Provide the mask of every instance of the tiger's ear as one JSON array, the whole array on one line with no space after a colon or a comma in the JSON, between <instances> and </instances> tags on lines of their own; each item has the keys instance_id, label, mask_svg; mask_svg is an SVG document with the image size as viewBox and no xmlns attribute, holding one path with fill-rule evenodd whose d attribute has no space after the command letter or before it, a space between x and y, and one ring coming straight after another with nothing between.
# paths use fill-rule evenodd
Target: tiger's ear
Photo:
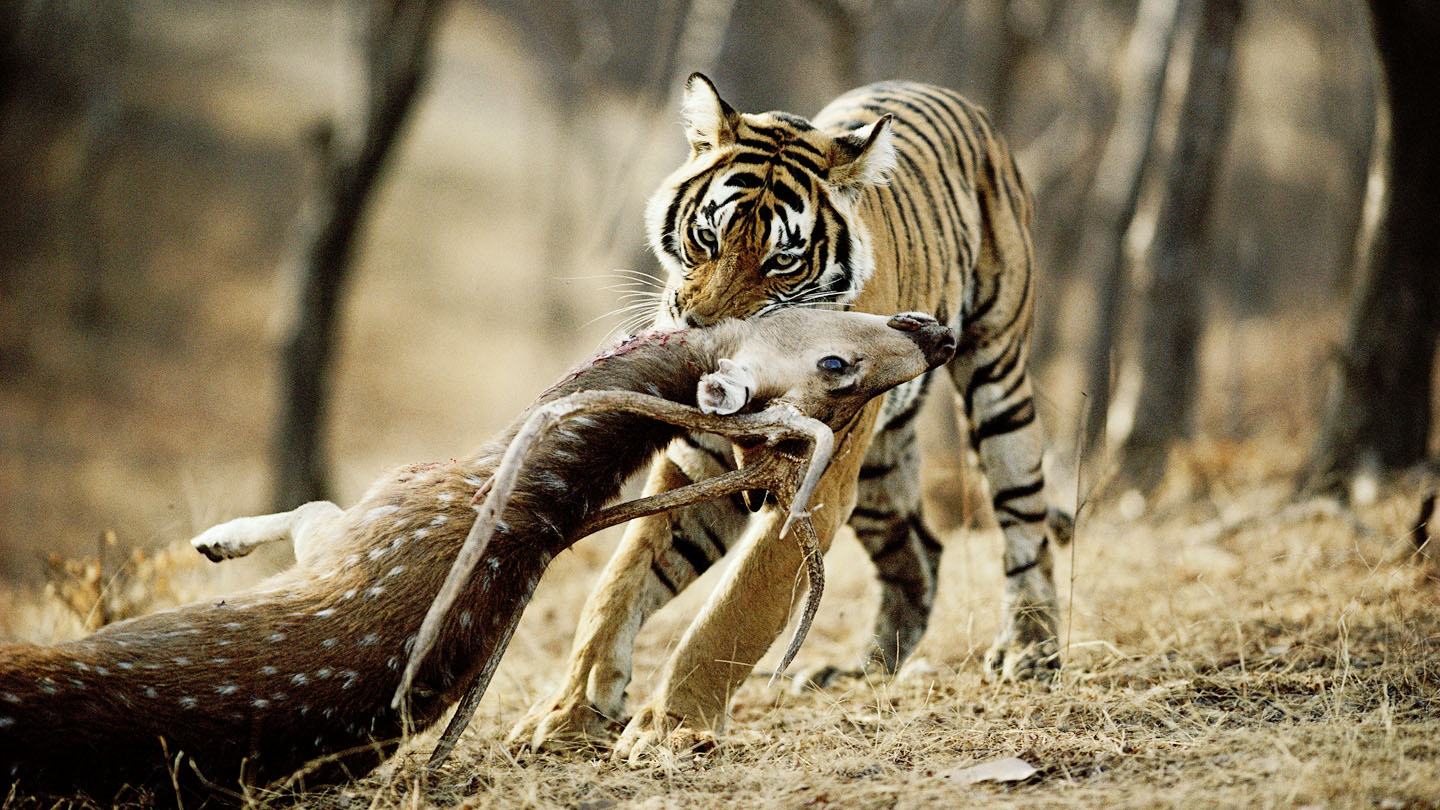
<instances>
[{"instance_id":1,"label":"tiger's ear","mask_svg":"<svg viewBox=\"0 0 1440 810\"><path fill-rule=\"evenodd\" d=\"M681 111L687 137L692 150L692 157L734 142L736 128L739 122L739 114L719 96L712 82L701 73L691 73L685 84L682 96Z\"/></svg>"},{"instance_id":2,"label":"tiger's ear","mask_svg":"<svg viewBox=\"0 0 1440 810\"><path fill-rule=\"evenodd\" d=\"M845 191L857 191L863 187L883 183L887 174L895 165L897 160L891 130L892 114L885 114L871 125L859 128L848 134L837 138L831 154L832 159L827 174L827 180L833 186Z\"/></svg>"},{"instance_id":3,"label":"tiger's ear","mask_svg":"<svg viewBox=\"0 0 1440 810\"><path fill-rule=\"evenodd\" d=\"M728 358L721 358L717 370L700 378L697 389L697 401L702 411L708 414L730 415L739 411L749 403L759 384L748 368Z\"/></svg>"}]
</instances>

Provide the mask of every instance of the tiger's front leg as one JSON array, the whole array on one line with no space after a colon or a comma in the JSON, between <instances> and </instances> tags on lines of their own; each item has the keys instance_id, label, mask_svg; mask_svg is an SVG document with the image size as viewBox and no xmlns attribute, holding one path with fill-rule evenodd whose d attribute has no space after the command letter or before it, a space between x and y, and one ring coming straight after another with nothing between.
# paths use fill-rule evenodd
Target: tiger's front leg
<instances>
[{"instance_id":1,"label":"tiger's front leg","mask_svg":"<svg viewBox=\"0 0 1440 810\"><path fill-rule=\"evenodd\" d=\"M1047 523L1048 510L1042 466L1043 436L1034 405L1031 383L1022 365L1014 375L973 386L970 408L974 442L991 489L993 510L1004 534L1004 583L1001 628L986 656L985 667L990 676L1005 679L1051 675L1059 668L1058 632L1059 618L1053 575L1053 560Z\"/></svg>"},{"instance_id":2,"label":"tiger's front leg","mask_svg":"<svg viewBox=\"0 0 1440 810\"><path fill-rule=\"evenodd\" d=\"M508 734L509 744L538 750L609 744L618 733L626 713L625 695L632 676L632 656L637 633L650 616L708 569L741 534L750 516L738 495L632 521L583 609L563 680L550 695L534 704ZM653 465L645 489L645 495L671 490L729 470L728 444L713 437L687 437L678 440Z\"/></svg>"},{"instance_id":3,"label":"tiger's front leg","mask_svg":"<svg viewBox=\"0 0 1440 810\"><path fill-rule=\"evenodd\" d=\"M615 759L637 762L654 749L680 750L714 743L725 727L731 697L784 628L794 607L804 594L801 550L794 539L777 537L785 516L772 505L756 517L737 552L740 556L695 619L664 666L655 691L630 722L615 747ZM879 405L873 402L839 442L839 448L812 498L812 519L823 553L854 504L855 483Z\"/></svg>"}]
</instances>

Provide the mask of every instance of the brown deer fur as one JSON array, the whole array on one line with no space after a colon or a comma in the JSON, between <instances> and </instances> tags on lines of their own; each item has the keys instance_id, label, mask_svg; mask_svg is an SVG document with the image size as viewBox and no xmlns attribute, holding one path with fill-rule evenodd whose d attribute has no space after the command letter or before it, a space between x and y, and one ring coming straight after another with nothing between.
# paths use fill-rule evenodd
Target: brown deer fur
<instances>
[{"instance_id":1,"label":"brown deer fur","mask_svg":"<svg viewBox=\"0 0 1440 810\"><path fill-rule=\"evenodd\" d=\"M476 515L470 503L516 431L519 420L472 455L457 461L407 466L386 475L347 511L328 504L307 504L309 526L294 528L298 564L248 591L111 625L81 640L50 646L0 644L0 787L16 782L22 792L87 793L104 801L130 786L167 793L173 774L188 793L236 797L244 785L265 785L304 769L310 785L364 774L392 752L407 730L390 702L416 631ZM833 427L849 419L872 397L948 359L954 338L926 316L892 320L854 313L786 310L769 317L639 337L592 360L541 396L536 405L582 389L631 389L694 405L699 382L729 357L747 366L745 397L751 405L780 396ZM622 484L682 429L638 416L610 413L573 419L544 439L523 473L487 551L416 678L409 705L414 728L425 729L456 701L478 671L498 659L549 560L573 543L585 517L617 496ZM816 360L833 354L857 362L847 380L817 370Z\"/></svg>"}]
</instances>

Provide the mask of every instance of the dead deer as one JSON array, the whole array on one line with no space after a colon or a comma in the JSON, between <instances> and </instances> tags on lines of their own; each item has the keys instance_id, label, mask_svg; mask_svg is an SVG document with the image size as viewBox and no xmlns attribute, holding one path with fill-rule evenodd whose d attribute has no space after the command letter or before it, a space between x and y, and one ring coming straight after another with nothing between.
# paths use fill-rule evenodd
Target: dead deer
<instances>
[{"instance_id":1,"label":"dead deer","mask_svg":"<svg viewBox=\"0 0 1440 810\"><path fill-rule=\"evenodd\" d=\"M687 430L711 430L733 437L742 460L759 464L765 447L785 453L782 440L814 441L848 424L871 398L946 361L955 350L953 333L924 314L881 316L790 308L765 317L695 329L646 333L595 357L548 390L512 426L464 460L406 466L383 477L349 510L321 501L281 514L242 518L208 529L191 543L215 560L241 556L264 542L291 540L297 565L244 592L114 624L80 640L51 646L0 644L0 778L27 792L84 793L105 801L130 786L224 800L295 774L306 786L364 774L390 754L408 732L430 726L465 693L479 697L548 562L585 534L628 517L667 507L664 500L603 509L660 448ZM803 517L807 482L780 487ZM740 470L727 491L758 485ZM467 540L474 574L455 559ZM448 602L435 599L455 562ZM517 462L512 442L534 451ZM712 496L725 488L714 485L692 497Z\"/></svg>"}]
</instances>

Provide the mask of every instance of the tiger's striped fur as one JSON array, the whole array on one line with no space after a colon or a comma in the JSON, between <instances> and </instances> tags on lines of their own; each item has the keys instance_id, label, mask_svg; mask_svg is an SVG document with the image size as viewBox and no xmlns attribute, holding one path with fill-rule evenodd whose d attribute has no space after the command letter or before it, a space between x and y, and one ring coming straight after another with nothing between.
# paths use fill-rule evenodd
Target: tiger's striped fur
<instances>
[{"instance_id":1,"label":"tiger's striped fur","mask_svg":"<svg viewBox=\"0 0 1440 810\"><path fill-rule=\"evenodd\" d=\"M657 191L646 210L652 248L670 274L658 320L700 325L792 306L843 307L872 313L910 309L932 313L962 336L958 353L946 370L964 406L1005 538L1003 625L985 666L1000 677L1022 676L1057 666L1056 612L1041 457L1043 445L1026 364L1032 314L1031 202L1009 150L981 110L945 88L906 82L876 83L841 95L810 121L784 112L739 114L721 99L708 80L696 73L687 83L682 106L691 156ZM752 521L740 502L719 502L633 524L583 613L567 679L555 696L536 705L511 735L536 746L568 736L605 737L623 712L634 636L645 619L733 547ZM928 374L893 391L852 428L863 461L816 499L841 509L877 567L883 598L867 663L893 671L911 651L928 623L941 547L921 521L914 418L932 382ZM713 598L664 670L658 692L631 724L621 748L648 732L637 724L677 722L719 728L728 696L696 696L701 690L734 688L735 674L707 681L700 670L752 666L731 646L706 650L704 640L771 631L772 637L741 646L761 651L780 628L724 628ZM701 436L677 440L652 470L648 491L681 485L732 467L728 448ZM791 590L786 579L734 585L747 601L767 589ZM747 544L747 555L769 546L764 541ZM731 577L747 576L739 563Z\"/></svg>"}]
</instances>

